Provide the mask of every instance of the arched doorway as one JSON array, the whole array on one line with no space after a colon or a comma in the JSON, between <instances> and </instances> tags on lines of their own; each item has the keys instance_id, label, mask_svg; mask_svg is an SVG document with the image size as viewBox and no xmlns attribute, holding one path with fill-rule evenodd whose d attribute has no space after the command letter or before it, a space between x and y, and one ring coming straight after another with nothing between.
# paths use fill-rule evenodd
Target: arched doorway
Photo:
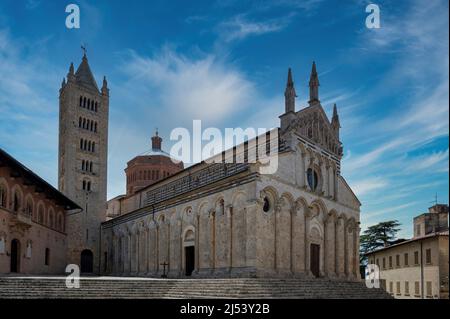
<instances>
[{"instance_id":1,"label":"arched doorway","mask_svg":"<svg viewBox=\"0 0 450 319\"><path fill-rule=\"evenodd\" d=\"M15 273L21 272L20 271L20 244L19 240L15 239L14 238L11 242L11 246L10 265L10 272Z\"/></svg>"},{"instance_id":2,"label":"arched doorway","mask_svg":"<svg viewBox=\"0 0 450 319\"><path fill-rule=\"evenodd\" d=\"M320 275L320 245L316 244L311 244L310 247L310 269L312 273L315 277L319 277Z\"/></svg>"},{"instance_id":3,"label":"arched doorway","mask_svg":"<svg viewBox=\"0 0 450 319\"><path fill-rule=\"evenodd\" d=\"M86 249L81 252L81 273L92 273L93 271L93 254L91 250Z\"/></svg>"},{"instance_id":4,"label":"arched doorway","mask_svg":"<svg viewBox=\"0 0 450 319\"><path fill-rule=\"evenodd\" d=\"M193 230L190 229L186 231L184 238L184 247L185 275L187 276L191 276L195 268L195 235Z\"/></svg>"}]
</instances>

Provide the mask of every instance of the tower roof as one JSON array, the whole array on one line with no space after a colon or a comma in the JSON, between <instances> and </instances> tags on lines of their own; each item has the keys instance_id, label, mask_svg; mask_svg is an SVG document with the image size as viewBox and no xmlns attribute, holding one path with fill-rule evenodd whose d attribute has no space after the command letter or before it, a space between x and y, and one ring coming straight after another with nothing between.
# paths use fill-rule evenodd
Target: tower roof
<instances>
[{"instance_id":1,"label":"tower roof","mask_svg":"<svg viewBox=\"0 0 450 319\"><path fill-rule=\"evenodd\" d=\"M93 75L90 68L86 54L84 54L82 60L82 61L77 70L75 74L75 76L76 82L80 84L85 87L99 91L97 84Z\"/></svg>"}]
</instances>

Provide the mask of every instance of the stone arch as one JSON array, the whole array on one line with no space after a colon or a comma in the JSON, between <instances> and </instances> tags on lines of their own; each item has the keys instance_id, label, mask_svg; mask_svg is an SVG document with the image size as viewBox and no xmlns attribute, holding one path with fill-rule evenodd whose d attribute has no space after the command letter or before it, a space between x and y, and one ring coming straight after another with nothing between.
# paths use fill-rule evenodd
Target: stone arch
<instances>
[{"instance_id":1,"label":"stone arch","mask_svg":"<svg viewBox=\"0 0 450 319\"><path fill-rule=\"evenodd\" d=\"M317 217L322 222L325 220L328 213L327 208L325 204L322 199L316 199L309 205L310 213L311 211L311 216L312 218Z\"/></svg>"}]
</instances>

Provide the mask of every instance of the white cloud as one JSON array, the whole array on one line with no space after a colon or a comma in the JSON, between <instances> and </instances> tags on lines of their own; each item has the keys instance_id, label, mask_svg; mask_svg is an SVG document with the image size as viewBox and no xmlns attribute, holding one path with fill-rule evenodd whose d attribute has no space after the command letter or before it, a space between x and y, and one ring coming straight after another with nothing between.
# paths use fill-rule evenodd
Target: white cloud
<instances>
[{"instance_id":1,"label":"white cloud","mask_svg":"<svg viewBox=\"0 0 450 319\"><path fill-rule=\"evenodd\" d=\"M234 40L241 40L250 36L259 35L270 33L277 32L285 28L289 23L291 19L292 15L289 15L285 17L273 19L263 21L249 21L245 15L238 15L231 18L231 19L221 23L218 28L220 35L226 42L230 42Z\"/></svg>"},{"instance_id":2,"label":"white cloud","mask_svg":"<svg viewBox=\"0 0 450 319\"><path fill-rule=\"evenodd\" d=\"M152 57L147 57L131 52L121 68L129 78L127 88L143 88L151 91L149 98L160 103L159 107L172 114L173 118L179 117L191 119L214 120L218 119L222 120L237 111L241 111L248 106L251 98L254 94L254 87L244 74L232 65L220 60L212 54L196 59L188 58L168 48L164 48L160 53ZM145 100L145 97L138 97Z\"/></svg>"},{"instance_id":3,"label":"white cloud","mask_svg":"<svg viewBox=\"0 0 450 319\"><path fill-rule=\"evenodd\" d=\"M358 196L362 196L372 191L384 188L388 183L386 180L378 177L374 177L363 180L360 180L352 184L352 188L356 195Z\"/></svg>"}]
</instances>

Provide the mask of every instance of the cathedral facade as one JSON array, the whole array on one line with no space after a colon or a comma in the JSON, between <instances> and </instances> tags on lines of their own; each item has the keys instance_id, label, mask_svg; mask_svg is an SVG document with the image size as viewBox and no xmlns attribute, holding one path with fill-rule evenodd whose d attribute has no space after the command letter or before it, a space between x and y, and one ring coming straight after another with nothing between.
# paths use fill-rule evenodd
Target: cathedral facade
<instances>
[{"instance_id":1,"label":"cathedral facade","mask_svg":"<svg viewBox=\"0 0 450 319\"><path fill-rule=\"evenodd\" d=\"M280 117L280 128L264 135L266 148L275 150L271 154L278 162L278 170L272 174L262 174L260 161L249 161L247 152L249 143L233 148L233 158L245 158L242 162L238 161L218 163L199 163L140 189L134 193L120 197L127 205L121 205L117 217L101 224L101 272L106 275L172 277L295 277L308 276L355 280L359 278L359 237L360 203L340 173L340 163L343 152L339 136L340 125L336 105L330 122L319 100L319 82L315 64L313 64L310 81L310 97L308 106L296 112L295 105L296 94L290 69L285 94L285 111Z\"/></svg>"}]
</instances>

